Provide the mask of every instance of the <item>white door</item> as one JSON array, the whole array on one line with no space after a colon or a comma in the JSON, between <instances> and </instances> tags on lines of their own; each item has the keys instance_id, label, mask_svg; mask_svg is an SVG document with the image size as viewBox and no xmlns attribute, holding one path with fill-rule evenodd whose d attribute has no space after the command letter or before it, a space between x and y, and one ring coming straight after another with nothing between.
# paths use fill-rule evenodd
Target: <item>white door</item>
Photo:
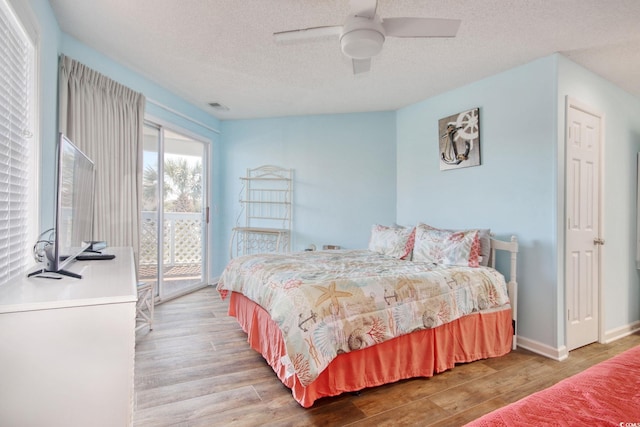
<instances>
[{"instance_id":1,"label":"white door","mask_svg":"<svg viewBox=\"0 0 640 427\"><path fill-rule=\"evenodd\" d=\"M596 341L599 337L599 254L602 243L599 224L600 187L599 168L601 136L601 117L569 98L567 109L566 170L566 261L565 270L566 284L567 348L571 350Z\"/></svg>"}]
</instances>

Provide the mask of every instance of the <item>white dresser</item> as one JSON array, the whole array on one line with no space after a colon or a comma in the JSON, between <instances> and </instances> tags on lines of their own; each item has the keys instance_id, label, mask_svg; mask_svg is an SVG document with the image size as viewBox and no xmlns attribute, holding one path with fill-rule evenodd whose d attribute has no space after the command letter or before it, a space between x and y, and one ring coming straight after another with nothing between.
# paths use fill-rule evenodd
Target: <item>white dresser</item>
<instances>
[{"instance_id":1,"label":"white dresser","mask_svg":"<svg viewBox=\"0 0 640 427\"><path fill-rule=\"evenodd\" d=\"M67 270L82 274L82 279L64 277L59 280L39 278L27 278L0 287L0 425L5 427L20 426L128 426L132 424L134 375L136 283L132 250L128 248L108 248L105 252L117 255L114 260L76 261Z\"/></svg>"}]
</instances>

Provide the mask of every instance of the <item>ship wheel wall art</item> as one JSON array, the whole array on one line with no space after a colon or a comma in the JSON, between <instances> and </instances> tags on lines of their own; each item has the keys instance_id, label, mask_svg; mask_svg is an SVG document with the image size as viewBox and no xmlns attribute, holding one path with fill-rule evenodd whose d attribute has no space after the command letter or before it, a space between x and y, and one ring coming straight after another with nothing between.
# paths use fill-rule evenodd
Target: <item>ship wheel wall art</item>
<instances>
[{"instance_id":1,"label":"ship wheel wall art","mask_svg":"<svg viewBox=\"0 0 640 427\"><path fill-rule=\"evenodd\" d=\"M475 108L439 120L439 156L440 170L447 170L480 165L480 125L479 108Z\"/></svg>"}]
</instances>

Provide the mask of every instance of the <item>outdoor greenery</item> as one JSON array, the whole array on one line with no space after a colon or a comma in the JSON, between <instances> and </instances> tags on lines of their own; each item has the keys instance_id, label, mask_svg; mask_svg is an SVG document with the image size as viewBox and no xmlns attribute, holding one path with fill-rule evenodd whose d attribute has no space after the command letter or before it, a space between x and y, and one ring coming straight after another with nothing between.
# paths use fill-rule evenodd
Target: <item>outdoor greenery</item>
<instances>
[{"instance_id":1,"label":"outdoor greenery","mask_svg":"<svg viewBox=\"0 0 640 427\"><path fill-rule=\"evenodd\" d=\"M175 159L166 159L164 166L164 182L163 195L165 212L200 212L202 208L202 166L200 161L190 164L184 157ZM143 211L156 211L158 204L158 173L157 168L148 164L143 173Z\"/></svg>"}]
</instances>

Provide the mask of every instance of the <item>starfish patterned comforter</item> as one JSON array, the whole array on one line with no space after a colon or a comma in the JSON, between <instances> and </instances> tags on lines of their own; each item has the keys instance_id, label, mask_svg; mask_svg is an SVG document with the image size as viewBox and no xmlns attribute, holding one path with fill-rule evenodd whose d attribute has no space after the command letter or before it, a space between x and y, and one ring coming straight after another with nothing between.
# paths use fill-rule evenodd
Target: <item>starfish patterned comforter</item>
<instances>
[{"instance_id":1,"label":"starfish patterned comforter","mask_svg":"<svg viewBox=\"0 0 640 427\"><path fill-rule=\"evenodd\" d=\"M487 267L445 266L397 259L366 250L336 250L332 251L302 252L282 254L270 253L243 256L230 261L216 286L224 299L230 291L241 293L265 309L279 326L286 345L288 360L284 361L304 386L310 384L338 354L364 348L416 330L433 328L477 311L510 306L504 277L497 270Z\"/></svg>"}]
</instances>

